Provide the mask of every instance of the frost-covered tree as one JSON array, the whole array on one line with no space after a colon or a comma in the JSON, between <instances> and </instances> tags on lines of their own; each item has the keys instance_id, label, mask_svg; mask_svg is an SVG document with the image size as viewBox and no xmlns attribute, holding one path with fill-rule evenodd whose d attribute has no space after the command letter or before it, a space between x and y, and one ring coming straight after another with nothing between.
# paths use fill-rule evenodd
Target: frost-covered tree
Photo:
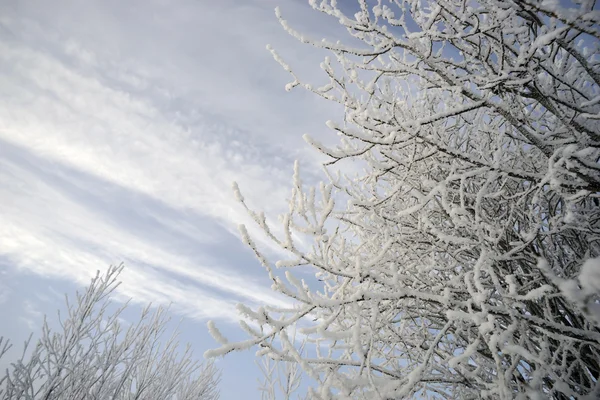
<instances>
[{"instance_id":1,"label":"frost-covered tree","mask_svg":"<svg viewBox=\"0 0 600 400\"><path fill-rule=\"evenodd\" d=\"M349 12L350 1L310 1L310 6L343 24L349 35L347 43L312 40L294 30L276 13L285 30L303 42L332 52L321 65L330 82L318 88L305 83L272 48L275 59L293 76L286 88L302 87L345 108L343 116L326 124L339 135L339 144L329 146L307 136L309 143L332 160L325 165L328 181L315 189L304 187L296 168L289 211L281 217L282 229L274 229L261 214L251 210L235 185L235 194L268 237L290 255L273 266L241 226L242 238L254 251L273 281L273 289L296 301L294 309L240 307L248 322L241 323L251 337L242 343L228 343L211 324L210 328L222 345L209 356L260 345L260 355L285 362L295 362L314 380L311 397L321 399L342 398L395 399L423 396L447 398L600 398L600 12L594 0L359 0ZM286 331L296 323L314 349L300 353ZM298 280L293 267L312 265L322 286ZM364 171L347 177L340 166L352 162Z\"/></svg>"},{"instance_id":2,"label":"frost-covered tree","mask_svg":"<svg viewBox=\"0 0 600 400\"><path fill-rule=\"evenodd\" d=\"M33 347L27 340L21 357L0 377L0 399L5 400L125 399L164 400L215 400L219 398L218 384L220 380L220 373L211 361L203 364L193 360L190 345L180 354L176 331L169 337L164 336L168 319L165 308L159 307L152 313L149 306L144 309L139 320L125 329L120 319L126 305L113 312L109 311L109 297L118 285L117 279L123 267L109 267L104 275L97 274L83 294L78 293L74 304L67 299L67 315L60 319L60 330L52 331L45 318L40 337ZM4 356L10 348L10 344L0 336L0 357Z\"/></svg>"}]
</instances>

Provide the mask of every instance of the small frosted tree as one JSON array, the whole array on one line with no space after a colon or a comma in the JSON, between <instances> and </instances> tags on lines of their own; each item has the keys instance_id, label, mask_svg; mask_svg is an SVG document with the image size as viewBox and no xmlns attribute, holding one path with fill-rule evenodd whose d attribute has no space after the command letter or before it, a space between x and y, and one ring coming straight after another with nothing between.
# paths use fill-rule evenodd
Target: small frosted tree
<instances>
[{"instance_id":1,"label":"small frosted tree","mask_svg":"<svg viewBox=\"0 0 600 400\"><path fill-rule=\"evenodd\" d=\"M83 294L77 293L76 302L72 304L67 297L67 314L64 319L60 319L60 330L53 332L45 318L40 337L34 345L27 341L21 357L0 378L0 398L4 400L100 399L213 400L219 397L218 385L221 375L212 362L203 364L193 360L190 345L180 354L176 331L170 338L164 336L168 320L165 308L159 307L152 313L149 306L144 309L139 320L125 329L119 319L126 305L111 313L108 311L110 294L118 287L117 279L123 267L109 267L104 275L97 274ZM0 358L6 354L11 345L0 336Z\"/></svg>"},{"instance_id":2,"label":"small frosted tree","mask_svg":"<svg viewBox=\"0 0 600 400\"><path fill-rule=\"evenodd\" d=\"M282 216L281 234L270 226L263 214L252 211L235 185L236 195L266 235L290 255L274 265L286 270L284 278L256 246L242 225L243 240L252 248L273 281L273 289L296 301L294 309L239 308L252 323L241 323L251 337L242 343L230 343L210 326L222 346L208 354L215 356L261 344L259 355L297 364L313 379L312 399L352 398L395 399L422 396L449 398L600 398L600 163L600 14L593 0L556 1L524 0L359 0L350 13L350 2L310 0L312 8L337 20L353 39L347 43L312 40L292 29L277 12L284 29L301 41L332 52L321 65L330 82L319 88L304 83L273 49L274 58L293 76L286 88L302 87L345 108L343 119L327 123L339 136L339 146L327 146L307 136L309 143L332 160L324 166L329 180L316 189L304 187L296 168L289 212ZM286 332L294 323L304 326L302 332L315 348L302 354ZM322 286L302 282L292 271L295 266L313 266ZM347 177L336 166L351 161L364 172Z\"/></svg>"}]
</instances>

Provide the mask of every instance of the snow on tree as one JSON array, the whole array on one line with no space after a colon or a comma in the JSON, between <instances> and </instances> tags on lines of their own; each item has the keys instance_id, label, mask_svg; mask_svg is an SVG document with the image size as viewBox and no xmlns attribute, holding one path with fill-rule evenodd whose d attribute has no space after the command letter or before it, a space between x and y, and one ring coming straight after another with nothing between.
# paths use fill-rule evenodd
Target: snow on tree
<instances>
[{"instance_id":1,"label":"snow on tree","mask_svg":"<svg viewBox=\"0 0 600 400\"><path fill-rule=\"evenodd\" d=\"M4 400L45 400L82 399L215 400L219 398L218 384L220 380L220 373L212 362L200 363L192 359L193 354L189 345L180 354L177 331L168 338L164 337L168 320L165 308L159 307L152 313L149 306L144 309L139 320L125 329L119 321L126 304L113 313L109 312L109 297L118 286L117 278L124 267L109 267L104 275L97 274L83 294L77 293L76 304L67 301L68 312L64 319L60 319L60 330L54 333L45 319L40 337L32 348L30 339L26 342L23 354L0 379L0 398ZM11 345L4 338L0 337L0 357L5 356Z\"/></svg>"},{"instance_id":2,"label":"snow on tree","mask_svg":"<svg viewBox=\"0 0 600 400\"><path fill-rule=\"evenodd\" d=\"M325 165L328 181L315 188L304 188L296 168L289 212L281 217L283 233L279 236L262 214L254 212L237 191L237 197L271 240L289 253L289 258L271 265L242 225L240 230L273 281L273 289L296 301L294 309L240 307L250 339L234 344L221 337L221 347L206 354L213 357L260 344L259 355L280 361L296 363L313 381L311 399L397 399L418 396L467 399L556 398L600 398L600 13L593 0L554 1L544 0L359 0L356 9L349 13L350 2L310 0L312 8L337 20L349 33L348 43L312 40L292 28L277 11L283 29L301 41L332 52L321 65L330 82L319 88L305 83L272 48L275 59L293 76L286 88L302 87L345 108L343 118L326 124L340 136L338 146L327 146L307 136L307 142L332 160ZM288 335L289 327L299 324L312 350L301 353ZM322 284L319 288L298 279L293 267L311 265ZM365 169L360 175L346 177L339 165L351 161ZM312 248L305 249L297 238L311 236Z\"/></svg>"}]
</instances>

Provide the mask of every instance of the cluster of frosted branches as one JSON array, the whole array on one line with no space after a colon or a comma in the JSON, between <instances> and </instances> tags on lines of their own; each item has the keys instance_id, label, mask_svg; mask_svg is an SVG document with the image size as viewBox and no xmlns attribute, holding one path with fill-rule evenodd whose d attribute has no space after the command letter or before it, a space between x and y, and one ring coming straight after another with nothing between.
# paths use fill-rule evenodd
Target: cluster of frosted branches
<instances>
[{"instance_id":1,"label":"cluster of frosted branches","mask_svg":"<svg viewBox=\"0 0 600 400\"><path fill-rule=\"evenodd\" d=\"M67 298L68 314L65 319L60 321L61 331L52 332L48 323L44 320L41 336L33 348L27 340L22 355L0 379L0 399L9 400L113 399L129 399L216 400L219 396L218 387L219 373L212 363L202 364L192 359L192 353L189 345L181 355L178 350L177 332L165 341L164 334L168 320L163 307L151 313L149 307L144 310L138 322L124 330L119 320L125 306L113 313L108 313L109 297L118 285L117 278L123 267L110 267L105 275L97 274L85 292L77 295L76 304L70 304ZM0 357L6 354L11 345L0 337Z\"/></svg>"},{"instance_id":2,"label":"cluster of frosted branches","mask_svg":"<svg viewBox=\"0 0 600 400\"><path fill-rule=\"evenodd\" d=\"M330 82L319 89L304 83L273 50L276 59L293 77L288 89L299 86L345 107L344 120L327 124L340 135L340 144L331 148L307 137L310 144L333 160L325 167L330 181L318 190L304 188L296 170L289 213L283 216L283 236L275 235L261 214L248 210L269 237L290 254L290 259L277 262L276 267L288 269L283 280L242 228L245 243L252 247L272 278L274 289L297 301L295 310L241 309L254 325L242 324L251 337L243 343L229 343L219 336L222 346L214 355L260 343L260 354L279 360L296 362L315 382L311 396L322 399L343 398L397 399L420 395L447 398L600 398L600 344L600 13L592 0L574 0L570 6L557 1L519 0L429 0L359 1L353 16L341 9L341 2L312 0L311 7L338 20L352 37L347 45L307 39L278 15L285 30L305 43L330 50L333 56L321 64ZM300 354L285 330L298 322L314 351ZM314 266L322 288L298 280L290 269L302 265ZM333 169L351 159L365 171L350 178ZM294 238L311 236L313 248L304 251Z\"/></svg>"},{"instance_id":3,"label":"cluster of frosted branches","mask_svg":"<svg viewBox=\"0 0 600 400\"><path fill-rule=\"evenodd\" d=\"M304 398L299 396L302 375L300 365L293 361L275 361L268 357L262 357L257 364L263 376L263 381L259 385L259 390L261 393L261 400L273 400L310 399L307 394ZM305 341L298 347L298 352L302 355L306 341ZM291 339L294 342L296 338L296 330L294 330Z\"/></svg>"}]
</instances>

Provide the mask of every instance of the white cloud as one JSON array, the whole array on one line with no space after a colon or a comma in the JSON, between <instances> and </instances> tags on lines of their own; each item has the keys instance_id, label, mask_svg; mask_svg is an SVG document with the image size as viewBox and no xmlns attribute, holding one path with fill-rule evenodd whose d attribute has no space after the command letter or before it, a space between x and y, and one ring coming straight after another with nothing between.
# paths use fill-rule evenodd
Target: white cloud
<instances>
[{"instance_id":1,"label":"white cloud","mask_svg":"<svg viewBox=\"0 0 600 400\"><path fill-rule=\"evenodd\" d=\"M250 203L272 215L284 209L293 158L303 158L313 169L315 159L299 137L323 128L326 113L332 110L301 93L288 98L282 89L288 78L263 47L269 42L285 54L292 65L319 65L315 56L284 35L271 12L276 2L202 2L192 1L166 2L158 0L136 4L111 1L91 3L65 2L10 2L0 18L0 68L0 145L0 220L0 253L17 266L44 275L65 277L86 284L91 272L119 260L127 260L123 292L139 301L175 302L180 311L198 318L235 319L233 304L237 301L256 303L279 303L282 299L270 293L255 264L230 235L237 235L236 224L249 220L231 194L230 182L238 181ZM307 10L293 2L286 4L290 14L301 17ZM211 245L229 248L231 254L211 254ZM201 250L183 252L180 240ZM138 199L135 210L119 201ZM141 219L145 225L135 230L130 225ZM193 224L205 220L207 229ZM240 263L249 263L255 270L250 270ZM134 222L132 212L139 214Z\"/></svg>"},{"instance_id":2,"label":"white cloud","mask_svg":"<svg viewBox=\"0 0 600 400\"><path fill-rule=\"evenodd\" d=\"M23 304L23 314L18 318L22 323L26 324L27 328L32 331L39 329L43 322L43 313L39 311L37 305L33 302L29 300L25 300Z\"/></svg>"},{"instance_id":3,"label":"white cloud","mask_svg":"<svg viewBox=\"0 0 600 400\"><path fill-rule=\"evenodd\" d=\"M0 212L3 223L0 227L0 252L21 267L42 275L68 277L85 284L96 269L103 269L114 260L127 260L128 267L124 276L125 294L143 302L159 300L164 303L168 294L175 298L184 293L196 295L184 297L188 304L194 297L214 302L221 297L225 308L231 308L233 303L223 297L257 303L280 303L281 299L271 294L248 273L228 265L228 260L214 260L209 254L193 258L177 255L170 250L173 241L177 240L176 235L157 245L150 231L147 236L137 237L126 230L127 226L122 226L104 217L100 210L95 210L88 204L81 204L69 198L67 190L36 179L35 175L4 159L0 164L2 172L0 176L0 198L9 200ZM189 284L183 286L168 276L175 276ZM192 285L199 285L222 294L208 292ZM219 317L222 313L216 303L212 309ZM195 243L201 246L203 237L197 237ZM232 247L242 247L235 242Z\"/></svg>"}]
</instances>

